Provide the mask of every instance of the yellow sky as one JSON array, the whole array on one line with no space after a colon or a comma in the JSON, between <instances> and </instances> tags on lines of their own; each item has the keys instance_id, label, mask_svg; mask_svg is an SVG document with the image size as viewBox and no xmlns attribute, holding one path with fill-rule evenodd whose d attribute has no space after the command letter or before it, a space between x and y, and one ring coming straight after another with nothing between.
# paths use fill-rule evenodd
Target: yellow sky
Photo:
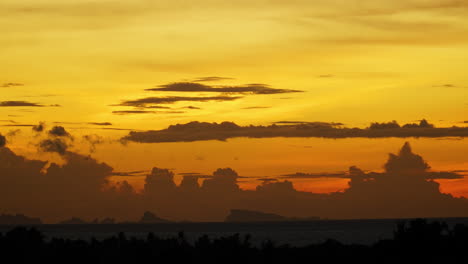
<instances>
[{"instance_id":1,"label":"yellow sky","mask_svg":"<svg viewBox=\"0 0 468 264\"><path fill-rule=\"evenodd\" d=\"M465 71L468 58L468 2L453 0L293 0L239 0L233 1L211 0L190 1L130 0L1 0L0 8L0 83L20 83L25 85L0 88L0 101L28 101L48 106L58 104L62 107L0 107L2 119L28 124L60 122L112 122L115 127L144 130L164 128L171 124L193 121L232 121L243 125L250 124L263 125L282 120L342 122L349 126L366 127L370 122L397 120L405 123L424 118L438 125L452 126L468 119L468 76ZM398 148L404 140L374 140L264 139L260 140L236 139L227 143L211 142L156 144L131 144L125 147L115 143L102 144L95 155L122 171L154 166L209 172L219 167L231 166L244 174L278 175L298 171L331 171L344 170L351 165L361 165L366 169L379 169L385 160L385 154ZM163 94L143 90L160 85L204 76L219 76L234 78L210 84L216 85L236 85L252 83L263 83L275 88L300 90L304 93L247 96L239 100L220 102L179 102L170 107L196 106L202 109L185 109L180 113L117 115L111 112L131 108L116 105L123 101L152 96L178 95L170 93ZM415 140L415 150L440 169L462 169L467 166L466 141L428 140ZM97 130L90 125L65 125L73 134L102 134L109 142L127 134L123 132ZM16 149L34 156L33 136L25 132L14 139ZM85 143L75 142L75 148L85 151ZM127 162L129 157L141 157L137 161ZM7 133L11 128L1 128L0 132Z\"/></svg>"}]
</instances>

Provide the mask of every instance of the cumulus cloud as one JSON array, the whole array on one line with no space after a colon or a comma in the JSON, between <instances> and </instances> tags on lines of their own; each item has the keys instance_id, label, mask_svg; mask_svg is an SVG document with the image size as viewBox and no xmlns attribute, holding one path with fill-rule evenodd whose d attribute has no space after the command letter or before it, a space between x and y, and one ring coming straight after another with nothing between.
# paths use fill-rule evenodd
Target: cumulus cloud
<instances>
[{"instance_id":1,"label":"cumulus cloud","mask_svg":"<svg viewBox=\"0 0 468 264\"><path fill-rule=\"evenodd\" d=\"M64 127L60 126L54 126L53 128L48 131L49 135L59 137L71 137L71 134L70 134L66 131Z\"/></svg>"},{"instance_id":2,"label":"cumulus cloud","mask_svg":"<svg viewBox=\"0 0 468 264\"><path fill-rule=\"evenodd\" d=\"M280 89L272 88L265 84L249 84L237 86L212 86L198 83L194 82L176 82L178 83L173 83L162 85L156 88L145 89L148 91L165 92L214 92L218 93L241 94L278 94L291 93L304 92L299 90L285 89Z\"/></svg>"},{"instance_id":3,"label":"cumulus cloud","mask_svg":"<svg viewBox=\"0 0 468 264\"><path fill-rule=\"evenodd\" d=\"M57 153L61 155L65 155L69 146L68 145L65 141L59 138L54 138L56 139L46 139L42 140L39 144L39 149L45 152L48 152Z\"/></svg>"},{"instance_id":4,"label":"cumulus cloud","mask_svg":"<svg viewBox=\"0 0 468 264\"><path fill-rule=\"evenodd\" d=\"M6 137L0 134L0 147L5 147L6 145Z\"/></svg>"},{"instance_id":5,"label":"cumulus cloud","mask_svg":"<svg viewBox=\"0 0 468 264\"><path fill-rule=\"evenodd\" d=\"M45 122L41 122L37 125L34 125L32 128L32 130L39 133L44 131L45 127Z\"/></svg>"},{"instance_id":6,"label":"cumulus cloud","mask_svg":"<svg viewBox=\"0 0 468 264\"><path fill-rule=\"evenodd\" d=\"M192 172L179 174L184 177L178 186L175 182L175 175L171 170L154 167L150 172L143 170L127 172L114 172L110 166L98 162L91 157L67 151L62 156L66 163L62 165L52 164L46 168L47 162L32 160L16 155L6 147L0 148L0 206L6 210L22 210L19 212L41 216L68 218L75 215L93 218L98 216L127 218L130 212L137 214L147 210L151 210L172 219L200 221L214 221L224 219L231 208L239 208L270 212L290 217L294 216L301 217L319 216L331 218L369 218L432 217L465 216L468 211L468 200L440 193L438 184L434 179L453 178L455 172L443 172L431 171L428 164L421 156L414 154L409 144L405 144L398 153L390 155L381 173L366 172L352 165L347 172L340 173L308 175L307 177L325 176L350 178L348 188L340 192L325 194L302 192L295 190L293 180L297 177L302 178L306 176L296 174L286 180L269 177L259 178L263 182L254 190L241 190L238 185L239 179L244 178L231 168L221 168L208 175ZM128 182L123 181L109 186L109 177L141 177L145 177L144 191L138 194ZM53 139L67 139L58 137Z\"/></svg>"},{"instance_id":7,"label":"cumulus cloud","mask_svg":"<svg viewBox=\"0 0 468 264\"><path fill-rule=\"evenodd\" d=\"M239 190L239 186L237 185L237 181L239 177L236 171L230 168L221 168L213 172L213 177L204 181L202 187L204 189L211 191L223 191L221 192L230 191L235 191Z\"/></svg>"},{"instance_id":8,"label":"cumulus cloud","mask_svg":"<svg viewBox=\"0 0 468 264\"><path fill-rule=\"evenodd\" d=\"M207 140L219 140L224 141L230 138L246 137L251 138L292 137L346 138L373 138L396 137L402 138L413 137L426 137L430 138L453 137L464 137L468 136L468 128L464 127L459 127L437 128L423 120L418 124L408 124L401 126L397 122L383 123L372 123L370 127L366 128L352 128L342 127L340 123L308 122L310 123L288 123L281 125L274 124L269 126L240 126L232 122L213 123L201 122L192 122L184 124L172 125L165 129L160 130L142 131L133 131L121 139L128 141L147 143L172 142L189 142Z\"/></svg>"}]
</instances>

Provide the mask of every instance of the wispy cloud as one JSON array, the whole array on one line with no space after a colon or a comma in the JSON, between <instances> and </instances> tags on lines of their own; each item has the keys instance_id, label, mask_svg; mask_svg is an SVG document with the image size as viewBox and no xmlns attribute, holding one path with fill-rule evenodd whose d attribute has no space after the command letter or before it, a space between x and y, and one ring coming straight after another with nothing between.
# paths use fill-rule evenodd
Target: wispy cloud
<instances>
[{"instance_id":1,"label":"wispy cloud","mask_svg":"<svg viewBox=\"0 0 468 264\"><path fill-rule=\"evenodd\" d=\"M183 111L155 111L137 110L122 110L120 111L114 111L111 113L118 115L123 115L140 114L177 114L186 113Z\"/></svg>"},{"instance_id":2,"label":"wispy cloud","mask_svg":"<svg viewBox=\"0 0 468 264\"><path fill-rule=\"evenodd\" d=\"M128 106L146 108L158 108L157 104L173 104L179 102L197 102L220 101L230 101L237 100L243 97L220 96L204 97L189 97L173 96L168 97L149 97L133 100L129 100L121 102L118 106Z\"/></svg>"},{"instance_id":3,"label":"wispy cloud","mask_svg":"<svg viewBox=\"0 0 468 264\"><path fill-rule=\"evenodd\" d=\"M213 86L192 82L176 82L178 83L173 83L162 85L156 88L145 89L148 91L167 92L215 92L219 93L242 94L276 94L293 93L304 92L299 90L285 89L280 89L272 88L265 84L250 84L235 86Z\"/></svg>"},{"instance_id":4,"label":"wispy cloud","mask_svg":"<svg viewBox=\"0 0 468 264\"><path fill-rule=\"evenodd\" d=\"M25 101L4 101L0 102L0 107L43 107L45 106L37 103L36 103Z\"/></svg>"},{"instance_id":5,"label":"wispy cloud","mask_svg":"<svg viewBox=\"0 0 468 264\"><path fill-rule=\"evenodd\" d=\"M9 83L5 83L0 85L0 88L6 88L13 87L24 86L24 84L20 83L15 83L11 82Z\"/></svg>"}]
</instances>

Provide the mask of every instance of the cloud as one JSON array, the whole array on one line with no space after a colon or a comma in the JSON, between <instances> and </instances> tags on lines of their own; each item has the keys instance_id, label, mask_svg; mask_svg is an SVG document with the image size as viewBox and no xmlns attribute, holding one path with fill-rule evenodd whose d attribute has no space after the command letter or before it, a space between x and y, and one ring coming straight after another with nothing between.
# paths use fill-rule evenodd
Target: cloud
<instances>
[{"instance_id":1,"label":"cloud","mask_svg":"<svg viewBox=\"0 0 468 264\"><path fill-rule=\"evenodd\" d=\"M89 142L90 148L90 152L93 153L96 151L96 146L104 143L104 141L103 137L100 136L95 134L91 134L93 135L84 135L83 138L88 144Z\"/></svg>"},{"instance_id":2,"label":"cloud","mask_svg":"<svg viewBox=\"0 0 468 264\"><path fill-rule=\"evenodd\" d=\"M366 172L352 165L347 172L312 174L293 174L289 180L283 180L272 177L262 177L258 180L262 182L255 190L241 190L238 185L241 176L232 168L221 168L208 175L191 172L178 174L183 176L181 183L177 186L172 170L154 167L151 171L143 170L124 172L114 172L111 167L90 157L64 150L62 157L66 161L64 165L51 164L47 167L47 162L28 159L17 155L7 148L0 148L0 207L9 211L15 211L50 218L68 218L72 216L87 217L93 219L98 216L128 219L129 212L135 215L147 210L156 211L160 214L172 219L199 221L211 221L222 220L230 209L235 208L273 212L281 215L303 217L318 216L337 219L358 218L396 218L465 216L468 211L468 200L454 197L440 192L439 185L434 179L453 179L456 172L445 172L431 171L428 164L421 156L414 154L409 144L405 144L398 153L390 155L381 173ZM325 176L349 178L349 186L341 192L322 194L296 191L293 180L297 178ZM109 177L145 177L144 191L138 194L128 183L120 182L109 186ZM51 140L64 140L67 138L52 138Z\"/></svg>"},{"instance_id":3,"label":"cloud","mask_svg":"<svg viewBox=\"0 0 468 264\"><path fill-rule=\"evenodd\" d=\"M34 125L32 128L32 130L39 133L44 131L45 127L45 122L41 122L37 125Z\"/></svg>"},{"instance_id":4,"label":"cloud","mask_svg":"<svg viewBox=\"0 0 468 264\"><path fill-rule=\"evenodd\" d=\"M249 138L300 137L313 138L311 137L326 138L375 138L396 137L400 138L417 137L437 138L448 137L464 137L468 136L468 128L464 127L435 128L425 120L417 124L408 124L401 126L395 122L385 123L372 123L370 127L366 128L353 128L341 127L341 123L333 123L315 122L295 124L278 125L274 124L269 126L240 126L232 122L213 123L201 122L192 122L184 124L172 125L165 129L160 130L140 131L132 131L126 136L122 140L144 143L175 142L188 142L208 140L217 140L224 141L230 138L235 138L244 137Z\"/></svg>"},{"instance_id":5,"label":"cloud","mask_svg":"<svg viewBox=\"0 0 468 264\"><path fill-rule=\"evenodd\" d=\"M240 94L278 94L291 93L304 92L299 90L284 89L280 89L272 88L265 84L251 84L236 86L211 86L198 83L190 82L179 82L177 83L173 83L161 85L157 88L146 89L147 91L166 92L215 92L219 93Z\"/></svg>"},{"instance_id":6,"label":"cloud","mask_svg":"<svg viewBox=\"0 0 468 264\"><path fill-rule=\"evenodd\" d=\"M49 135L59 137L71 137L71 135L66 131L64 127L60 126L54 126L53 128L48 131Z\"/></svg>"},{"instance_id":7,"label":"cloud","mask_svg":"<svg viewBox=\"0 0 468 264\"><path fill-rule=\"evenodd\" d=\"M200 77L193 80L191 81L194 82L214 82L228 80L232 80L235 78L225 77L214 76L210 76L208 77Z\"/></svg>"},{"instance_id":8,"label":"cloud","mask_svg":"<svg viewBox=\"0 0 468 264\"><path fill-rule=\"evenodd\" d=\"M318 122L300 121L276 121L278 122L274 122L274 124L287 125L302 125L300 124L310 125L318 127L336 127L344 125L343 123L335 122Z\"/></svg>"},{"instance_id":9,"label":"cloud","mask_svg":"<svg viewBox=\"0 0 468 264\"><path fill-rule=\"evenodd\" d=\"M91 125L102 126L112 126L113 124L109 122L89 122L87 123Z\"/></svg>"},{"instance_id":10,"label":"cloud","mask_svg":"<svg viewBox=\"0 0 468 264\"><path fill-rule=\"evenodd\" d=\"M9 137L14 137L20 133L21 133L21 130L19 129L14 129L16 130L11 130L6 134L8 138Z\"/></svg>"},{"instance_id":11,"label":"cloud","mask_svg":"<svg viewBox=\"0 0 468 264\"><path fill-rule=\"evenodd\" d=\"M32 127L35 125L29 124L21 124L15 123L17 124L12 124L0 125L0 126L7 127Z\"/></svg>"},{"instance_id":12,"label":"cloud","mask_svg":"<svg viewBox=\"0 0 468 264\"><path fill-rule=\"evenodd\" d=\"M200 107L190 106L185 106L187 107L182 107L182 109L187 109L198 110L202 109Z\"/></svg>"},{"instance_id":13,"label":"cloud","mask_svg":"<svg viewBox=\"0 0 468 264\"><path fill-rule=\"evenodd\" d=\"M42 151L46 152L57 153L61 155L65 155L69 146L68 145L65 141L59 138L54 138L56 139L46 139L42 140L39 144L39 149Z\"/></svg>"},{"instance_id":14,"label":"cloud","mask_svg":"<svg viewBox=\"0 0 468 264\"><path fill-rule=\"evenodd\" d=\"M155 111L137 110L120 110L118 111L114 111L111 113L115 114L120 115L141 114L175 114L186 113L183 111Z\"/></svg>"},{"instance_id":15,"label":"cloud","mask_svg":"<svg viewBox=\"0 0 468 264\"><path fill-rule=\"evenodd\" d=\"M272 108L271 106L250 106L252 107L247 107L241 108L245 110L261 109L265 109Z\"/></svg>"},{"instance_id":16,"label":"cloud","mask_svg":"<svg viewBox=\"0 0 468 264\"><path fill-rule=\"evenodd\" d=\"M0 135L0 147L5 147L6 145L6 137L1 134Z\"/></svg>"},{"instance_id":17,"label":"cloud","mask_svg":"<svg viewBox=\"0 0 468 264\"><path fill-rule=\"evenodd\" d=\"M324 178L350 178L350 177L346 172L330 173L306 173L296 172L298 173L281 175L279 178L294 179L305 179Z\"/></svg>"},{"instance_id":18,"label":"cloud","mask_svg":"<svg viewBox=\"0 0 468 264\"><path fill-rule=\"evenodd\" d=\"M150 171L144 170L140 170L138 171L117 172L113 172L111 175L113 176L124 177L142 177L146 176L146 174Z\"/></svg>"},{"instance_id":19,"label":"cloud","mask_svg":"<svg viewBox=\"0 0 468 264\"><path fill-rule=\"evenodd\" d=\"M4 88L15 87L24 86L24 84L20 83L15 83L9 82L11 83L5 83L0 85L0 88Z\"/></svg>"},{"instance_id":20,"label":"cloud","mask_svg":"<svg viewBox=\"0 0 468 264\"><path fill-rule=\"evenodd\" d=\"M0 120L0 122L4 122L16 124L17 122L13 120Z\"/></svg>"},{"instance_id":21,"label":"cloud","mask_svg":"<svg viewBox=\"0 0 468 264\"><path fill-rule=\"evenodd\" d=\"M187 101L192 102L197 102L220 101L230 101L237 100L243 97L220 96L204 97L189 97L171 96L169 97L148 97L140 99L134 100L129 100L121 102L118 106L129 106L143 108L152 108L156 105L161 104L174 104L174 103Z\"/></svg>"},{"instance_id":22,"label":"cloud","mask_svg":"<svg viewBox=\"0 0 468 264\"><path fill-rule=\"evenodd\" d=\"M231 191L235 191L239 190L239 186L237 185L237 181L239 177L236 171L230 168L221 168L213 172L213 177L204 181L202 185L202 189L209 191L221 192L222 193Z\"/></svg>"},{"instance_id":23,"label":"cloud","mask_svg":"<svg viewBox=\"0 0 468 264\"><path fill-rule=\"evenodd\" d=\"M0 107L43 107L45 106L40 104L24 101L3 101L1 102L0 103Z\"/></svg>"}]
</instances>

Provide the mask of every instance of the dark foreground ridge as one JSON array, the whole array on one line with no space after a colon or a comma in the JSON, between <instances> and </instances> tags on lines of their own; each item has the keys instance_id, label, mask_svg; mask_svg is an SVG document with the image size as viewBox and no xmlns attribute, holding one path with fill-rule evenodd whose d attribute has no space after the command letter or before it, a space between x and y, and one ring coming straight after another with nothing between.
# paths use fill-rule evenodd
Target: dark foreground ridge
<instances>
[{"instance_id":1,"label":"dark foreground ridge","mask_svg":"<svg viewBox=\"0 0 468 264\"><path fill-rule=\"evenodd\" d=\"M242 237L238 234L215 239L211 239L206 235L200 237L192 243L188 242L183 233L179 233L178 237L161 239L150 233L146 239L127 238L124 232L100 241L93 238L88 241L57 238L46 239L36 228L17 227L5 234L0 234L0 253L3 260L11 260L11 263L190 263L333 263L450 263L466 263L468 259L468 226L459 224L450 229L444 222L428 222L422 218L408 222L399 222L395 230L393 239L381 240L370 246L353 244L346 245L334 240L328 240L324 242L301 247L295 247L288 245L280 245L270 241L265 241L260 247L255 247L251 244L249 236Z\"/></svg>"}]
</instances>

